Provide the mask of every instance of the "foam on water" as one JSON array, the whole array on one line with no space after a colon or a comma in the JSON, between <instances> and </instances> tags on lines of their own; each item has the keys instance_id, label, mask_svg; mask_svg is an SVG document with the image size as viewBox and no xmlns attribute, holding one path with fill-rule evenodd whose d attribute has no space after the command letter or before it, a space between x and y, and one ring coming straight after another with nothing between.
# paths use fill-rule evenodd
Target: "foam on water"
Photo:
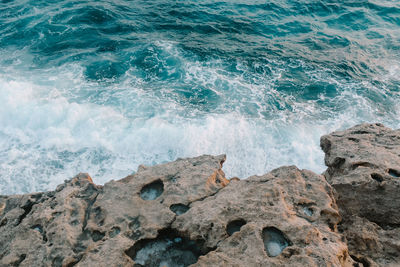
<instances>
[{"instance_id":1,"label":"foam on water","mask_svg":"<svg viewBox=\"0 0 400 267\"><path fill-rule=\"evenodd\" d=\"M388 1L355 8L350 2L342 6L310 1L301 5L273 1L269 4L241 1L225 4L210 2L173 4L160 0L149 9L147 2L140 2L136 8L124 1L113 2L83 3L66 0L59 4L41 3L42 8L29 8L21 1L0 4L0 80L0 195L54 189L56 185L80 172L88 172L98 184L133 173L140 164L151 165L202 154L228 154L224 169L228 177L237 176L241 178L264 173L279 166L292 164L318 172L325 170L319 139L321 135L362 122L381 122L392 128L400 128L400 57L394 53L400 42L395 11L399 6ZM31 6L40 5L28 1Z\"/></svg>"},{"instance_id":2,"label":"foam on water","mask_svg":"<svg viewBox=\"0 0 400 267\"><path fill-rule=\"evenodd\" d=\"M223 168L229 176L237 176L244 178L253 174L261 174L278 166L292 164L319 172L324 171L323 154L319 147L319 136L336 129L346 127L358 122L372 120L379 116L379 111L364 98L352 93L353 88L349 86L340 97L350 104L334 117L323 117L324 110L314 110L313 103L293 103L293 112L283 113L275 119L268 120L231 113L219 114L207 114L198 118L186 118L166 113L146 119L129 117L111 105L102 105L90 103L79 103L68 100L61 92L55 92L58 86L53 84L48 87L19 80L11 80L1 77L0 112L1 132L0 155L1 193L28 192L55 188L57 184L79 172L89 172L97 183L103 183L111 179L116 179L132 173L139 164L151 165L190 156L227 153L228 159ZM398 122L383 117L388 125L398 127ZM315 111L322 118L315 118Z\"/></svg>"}]
</instances>

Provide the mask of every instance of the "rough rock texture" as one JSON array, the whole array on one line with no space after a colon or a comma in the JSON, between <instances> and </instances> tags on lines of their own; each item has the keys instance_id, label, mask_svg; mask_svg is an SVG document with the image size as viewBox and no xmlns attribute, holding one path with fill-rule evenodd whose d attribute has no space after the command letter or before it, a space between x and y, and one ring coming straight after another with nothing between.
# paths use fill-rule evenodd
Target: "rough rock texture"
<instances>
[{"instance_id":1,"label":"rough rock texture","mask_svg":"<svg viewBox=\"0 0 400 267\"><path fill-rule=\"evenodd\" d=\"M361 124L347 130L332 133L321 138L321 146L326 155L325 162L328 168L325 174L328 181L335 189L337 201L343 220L339 228L347 239L351 255L357 261L367 266L400 266L400 130L392 130L380 124Z\"/></svg>"},{"instance_id":2,"label":"rough rock texture","mask_svg":"<svg viewBox=\"0 0 400 267\"><path fill-rule=\"evenodd\" d=\"M235 178L228 180L221 169L226 156L201 156L150 167L140 166L136 174L117 181L111 181L102 186L95 185L87 174L80 174L58 186L56 191L12 196L0 196L0 266L375 266L399 266L400 238L399 194L400 133L376 124L364 124L342 132L336 132L321 138L321 146L325 152L328 169L323 176L291 166L281 167L261 176L253 176L243 180Z\"/></svg>"},{"instance_id":3,"label":"rough rock texture","mask_svg":"<svg viewBox=\"0 0 400 267\"><path fill-rule=\"evenodd\" d=\"M228 183L221 169L225 156L203 156L198 158L179 160L175 162L148 168L141 166L136 174L117 181L112 181L102 186L95 186L88 175L81 174L57 187L56 191L17 196L0 197L0 262L2 266L75 266L128 266L134 264L127 251L140 239L156 238L160 230L168 229L177 216L170 209L170 205L181 203L187 206L192 202L201 200L214 194ZM161 191L157 192L160 188L150 186L147 193L142 191L144 187L155 183L161 184ZM148 200L141 199L143 195L147 195Z\"/></svg>"},{"instance_id":4,"label":"rough rock texture","mask_svg":"<svg viewBox=\"0 0 400 267\"><path fill-rule=\"evenodd\" d=\"M199 259L197 265L202 266L217 266L216 263L223 263L227 266L351 266L352 261L348 255L347 246L340 240L341 236L336 231L336 226L340 219L332 194L332 189L322 176L291 166L279 168L263 176L255 176L239 181L233 181L215 195L200 202L193 203L190 210L175 220L171 227L189 234L191 239L204 239L207 247L216 249ZM282 232L287 240L287 247L280 253L271 251L275 245L274 236L271 241L266 240L265 233L267 229L277 229ZM228 223L239 220L244 223L238 231L229 236L227 229ZM268 254L277 254L280 256L272 257Z\"/></svg>"},{"instance_id":5,"label":"rough rock texture","mask_svg":"<svg viewBox=\"0 0 400 267\"><path fill-rule=\"evenodd\" d=\"M192 263L196 266L296 266L300 264L310 266L351 266L352 261L336 229L340 219L332 194L332 189L322 176L306 171L301 171L294 167L282 167L260 177L256 176L241 181L234 179L230 184L221 169L225 157L200 156L196 158L179 160L167 164L150 167L141 166L136 174L117 181L112 181L102 186L95 186L88 175L81 174L61 185L53 192L17 196L1 197L1 207L0 258L3 265L39 266L43 264L47 266L133 266L135 261L138 266L188 266Z\"/></svg>"}]
</instances>

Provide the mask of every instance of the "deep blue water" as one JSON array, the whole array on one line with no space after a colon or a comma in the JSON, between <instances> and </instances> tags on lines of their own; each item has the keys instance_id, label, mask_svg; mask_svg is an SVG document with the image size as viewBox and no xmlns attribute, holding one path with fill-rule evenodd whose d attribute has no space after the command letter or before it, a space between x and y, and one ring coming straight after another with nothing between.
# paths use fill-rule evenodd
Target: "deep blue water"
<instances>
[{"instance_id":1,"label":"deep blue water","mask_svg":"<svg viewBox=\"0 0 400 267\"><path fill-rule=\"evenodd\" d=\"M278 166L292 164L318 172L324 171L323 154L319 147L320 136L333 130L347 127L360 122L382 122L393 128L400 128L400 2L387 0L303 0L247 1L243 0L221 1L173 1L169 0L137 1L118 0L100 1L2 0L0 4L0 195L54 189L56 185L79 172L89 172L97 184L133 173L139 164L151 165L189 156L226 153L228 158L224 166L227 176L246 177L253 174L262 174Z\"/></svg>"}]
</instances>

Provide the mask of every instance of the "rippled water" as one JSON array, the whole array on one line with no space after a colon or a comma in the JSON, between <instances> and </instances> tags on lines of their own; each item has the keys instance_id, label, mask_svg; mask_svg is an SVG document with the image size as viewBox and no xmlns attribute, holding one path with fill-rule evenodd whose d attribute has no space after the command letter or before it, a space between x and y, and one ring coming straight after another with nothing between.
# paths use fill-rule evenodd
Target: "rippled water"
<instances>
[{"instance_id":1,"label":"rippled water","mask_svg":"<svg viewBox=\"0 0 400 267\"><path fill-rule=\"evenodd\" d=\"M139 164L151 165L189 156L226 153L228 158L223 168L228 176L246 177L253 174L261 174L278 166L292 164L318 172L324 171L323 154L319 147L319 138L323 134L361 122L382 122L391 127L400 128L400 5L399 1L335 0L225 1L130 1L124 0L96 1L2 0L0 6L0 193L9 194L54 189L57 184L79 172L89 172L97 184L133 173Z\"/></svg>"}]
</instances>

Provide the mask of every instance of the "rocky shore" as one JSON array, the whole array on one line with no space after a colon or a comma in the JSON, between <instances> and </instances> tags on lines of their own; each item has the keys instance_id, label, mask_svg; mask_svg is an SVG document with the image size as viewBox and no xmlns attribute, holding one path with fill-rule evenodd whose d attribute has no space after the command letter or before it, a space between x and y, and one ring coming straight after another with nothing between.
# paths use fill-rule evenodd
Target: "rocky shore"
<instances>
[{"instance_id":1,"label":"rocky shore","mask_svg":"<svg viewBox=\"0 0 400 267\"><path fill-rule=\"evenodd\" d=\"M380 124L362 124L344 131L334 132L321 138L321 147L325 153L325 162L328 168L322 175L292 166L281 167L261 176L254 176L241 180L237 178L227 179L221 168L226 156L204 156L177 160L173 162L151 167L140 166L136 173L121 180L108 182L103 186L95 185L87 174L80 174L58 186L55 191L11 196L0 196L0 266L225 266L400 266L400 130L392 130Z\"/></svg>"}]
</instances>

